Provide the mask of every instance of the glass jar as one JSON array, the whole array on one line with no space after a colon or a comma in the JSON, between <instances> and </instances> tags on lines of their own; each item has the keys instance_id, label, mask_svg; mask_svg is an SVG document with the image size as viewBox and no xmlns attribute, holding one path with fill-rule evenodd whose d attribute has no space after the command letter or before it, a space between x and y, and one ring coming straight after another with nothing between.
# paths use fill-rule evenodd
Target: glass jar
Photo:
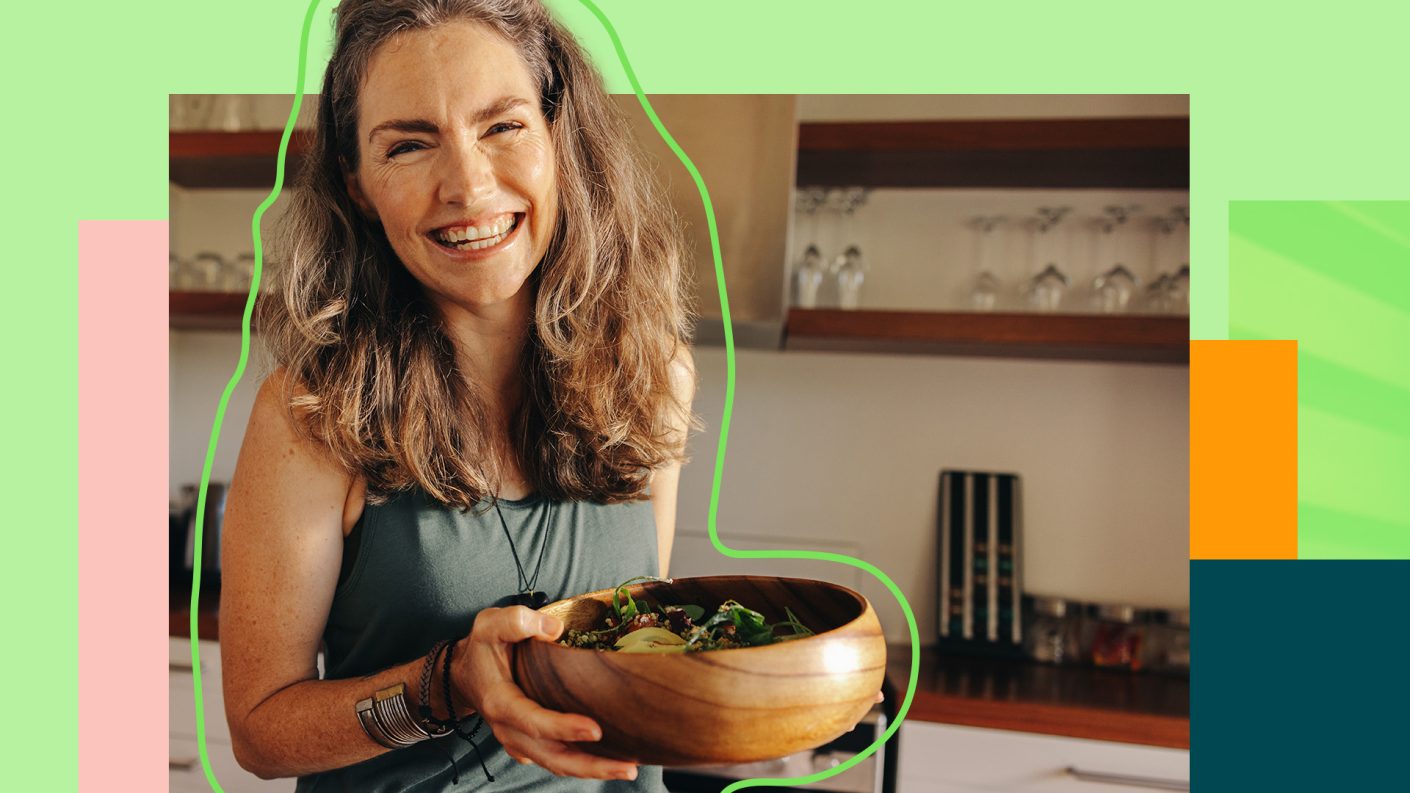
<instances>
[{"instance_id":1,"label":"glass jar","mask_svg":"<svg viewBox=\"0 0 1410 793\"><path fill-rule=\"evenodd\" d=\"M1103 605L1096 608L1095 621L1090 647L1090 656L1093 664L1099 667L1122 669L1133 671L1142 669L1142 649L1145 636L1145 613L1131 606Z\"/></svg>"},{"instance_id":2,"label":"glass jar","mask_svg":"<svg viewBox=\"0 0 1410 793\"><path fill-rule=\"evenodd\" d=\"M1149 668L1153 671L1177 675L1189 675L1190 655L1189 612L1185 610L1157 612L1149 629L1147 658Z\"/></svg>"},{"instance_id":3,"label":"glass jar","mask_svg":"<svg viewBox=\"0 0 1410 793\"><path fill-rule=\"evenodd\" d=\"M1026 655L1033 660L1043 663L1061 664L1074 662L1080 658L1080 646L1078 630L1078 610L1077 605L1061 598L1039 597L1032 599L1029 620L1024 635L1024 647Z\"/></svg>"}]
</instances>

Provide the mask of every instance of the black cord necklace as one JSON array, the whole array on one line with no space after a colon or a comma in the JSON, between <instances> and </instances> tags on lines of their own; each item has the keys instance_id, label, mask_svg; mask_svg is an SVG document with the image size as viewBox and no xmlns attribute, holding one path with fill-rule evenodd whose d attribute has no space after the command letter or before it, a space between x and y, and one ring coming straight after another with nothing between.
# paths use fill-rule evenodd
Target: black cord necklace
<instances>
[{"instance_id":1,"label":"black cord necklace","mask_svg":"<svg viewBox=\"0 0 1410 793\"><path fill-rule=\"evenodd\" d=\"M546 593L535 589L552 529L552 522L548 523L535 567L532 579L526 576L504 516L496 498L494 506L512 553L519 579L520 593L509 598L510 604L524 606L534 609L540 608L549 602Z\"/></svg>"}]
</instances>

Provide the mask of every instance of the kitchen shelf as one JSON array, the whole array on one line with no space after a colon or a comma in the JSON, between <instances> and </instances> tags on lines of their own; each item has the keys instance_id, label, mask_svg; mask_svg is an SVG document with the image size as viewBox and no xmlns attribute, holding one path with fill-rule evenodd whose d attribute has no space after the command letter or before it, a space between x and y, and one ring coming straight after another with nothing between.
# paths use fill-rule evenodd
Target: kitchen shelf
<instances>
[{"instance_id":1,"label":"kitchen shelf","mask_svg":"<svg viewBox=\"0 0 1410 793\"><path fill-rule=\"evenodd\" d=\"M194 330L239 330L247 298L247 293L221 292L200 292L170 291L169 296L169 325L171 329Z\"/></svg>"},{"instance_id":2,"label":"kitchen shelf","mask_svg":"<svg viewBox=\"0 0 1410 793\"><path fill-rule=\"evenodd\" d=\"M1189 748L1189 680L1182 678L1144 673L1130 673L1075 666L1052 666L1026 662L940 655L929 647L922 648L916 694L907 718L923 721L1185 749ZM910 646L893 644L888 651L888 679L900 698L905 694L910 668Z\"/></svg>"},{"instance_id":3,"label":"kitchen shelf","mask_svg":"<svg viewBox=\"0 0 1410 793\"><path fill-rule=\"evenodd\" d=\"M282 131L257 131L235 132L201 131L197 132L171 132L169 142L169 181L190 188L271 188L276 174L276 162ZM284 186L290 185L301 166L310 141L309 132L296 130L290 141L287 157Z\"/></svg>"},{"instance_id":4,"label":"kitchen shelf","mask_svg":"<svg viewBox=\"0 0 1410 793\"><path fill-rule=\"evenodd\" d=\"M787 312L784 349L956 355L1184 364L1188 362L1188 318L1183 316L949 312L923 312L792 308Z\"/></svg>"},{"instance_id":5,"label":"kitchen shelf","mask_svg":"<svg viewBox=\"0 0 1410 793\"><path fill-rule=\"evenodd\" d=\"M809 122L800 124L796 185L801 186L855 185L868 187L1189 189L1189 118L1132 117L1118 118L976 120L840 123Z\"/></svg>"}]
</instances>

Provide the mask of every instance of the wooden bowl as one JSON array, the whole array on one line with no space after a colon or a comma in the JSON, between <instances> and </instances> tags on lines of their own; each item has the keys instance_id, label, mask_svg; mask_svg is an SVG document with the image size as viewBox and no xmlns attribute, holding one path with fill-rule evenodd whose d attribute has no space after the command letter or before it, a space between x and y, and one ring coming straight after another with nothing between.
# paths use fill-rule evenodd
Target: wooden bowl
<instances>
[{"instance_id":1,"label":"wooden bowl","mask_svg":"<svg viewBox=\"0 0 1410 793\"><path fill-rule=\"evenodd\" d=\"M709 615L729 598L763 614L770 622L783 621L787 607L817 635L765 646L675 654L631 654L570 647L551 642L531 641L518 644L514 659L515 680L528 696L551 710L583 714L595 719L604 731L601 741L576 744L577 748L593 754L652 765L684 766L746 763L776 758L822 745L853 727L873 706L885 673L886 647L881 627L868 601L855 591L823 581L750 576L716 576L637 584L627 590L658 605L700 605ZM566 630L601 628L614 590L601 590L547 605L540 610L562 619Z\"/></svg>"}]
</instances>

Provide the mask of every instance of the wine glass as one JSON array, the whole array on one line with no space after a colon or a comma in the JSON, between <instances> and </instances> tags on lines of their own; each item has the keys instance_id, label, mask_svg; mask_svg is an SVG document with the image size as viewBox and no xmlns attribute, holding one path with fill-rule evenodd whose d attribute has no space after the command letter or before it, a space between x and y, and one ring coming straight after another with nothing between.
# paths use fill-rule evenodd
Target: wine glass
<instances>
[{"instance_id":1,"label":"wine glass","mask_svg":"<svg viewBox=\"0 0 1410 793\"><path fill-rule=\"evenodd\" d=\"M1126 238L1130 235L1121 232L1139 207L1135 205L1112 205L1104 208L1103 214L1097 221L1096 262L1101 271L1093 280L1092 288L1097 308L1104 313L1116 313L1126 311L1140 283L1138 277L1126 266L1128 260Z\"/></svg>"},{"instance_id":2,"label":"wine glass","mask_svg":"<svg viewBox=\"0 0 1410 793\"><path fill-rule=\"evenodd\" d=\"M1172 277L1172 294L1175 304L1175 310L1187 314L1189 310L1190 247L1189 224L1189 208L1183 205L1172 208L1172 215L1179 221L1181 233L1177 237L1179 244L1178 258L1181 263Z\"/></svg>"},{"instance_id":3,"label":"wine glass","mask_svg":"<svg viewBox=\"0 0 1410 793\"><path fill-rule=\"evenodd\" d=\"M1002 284L995 272L993 259L994 253L995 231L1003 221L1001 216L978 216L971 219L969 225L975 232L975 252L974 259L976 271L971 280L968 297L970 307L977 311L992 311L996 308Z\"/></svg>"},{"instance_id":4,"label":"wine glass","mask_svg":"<svg viewBox=\"0 0 1410 793\"><path fill-rule=\"evenodd\" d=\"M1055 230L1072 210L1070 206L1046 206L1039 207L1034 218L1029 220L1031 254L1030 265L1033 275L1027 282L1024 290L1029 306L1037 311L1052 312L1060 309L1067 289L1070 284L1068 277L1059 266L1059 262L1065 263L1065 247L1060 233Z\"/></svg>"},{"instance_id":5,"label":"wine glass","mask_svg":"<svg viewBox=\"0 0 1410 793\"><path fill-rule=\"evenodd\" d=\"M840 308L850 310L857 309L860 304L860 291L865 275L865 267L860 249L855 245L850 245L843 254L842 264L837 268L835 276L837 280L839 304Z\"/></svg>"},{"instance_id":6,"label":"wine glass","mask_svg":"<svg viewBox=\"0 0 1410 793\"><path fill-rule=\"evenodd\" d=\"M255 253L246 251L238 255L233 263L231 280L227 284L228 291L240 293L248 293L253 278L255 266Z\"/></svg>"},{"instance_id":7,"label":"wine glass","mask_svg":"<svg viewBox=\"0 0 1410 793\"><path fill-rule=\"evenodd\" d=\"M194 256L190 262L192 275L189 287L195 291L217 291L220 287L222 274L226 267L224 259L220 254L209 251L202 251Z\"/></svg>"},{"instance_id":8,"label":"wine glass","mask_svg":"<svg viewBox=\"0 0 1410 793\"><path fill-rule=\"evenodd\" d=\"M822 254L817 243L819 210L826 201L827 192L820 188L809 188L798 193L796 207L799 218L800 239L807 240L806 247L795 268L796 305L803 308L815 308L818 304L818 295L826 274Z\"/></svg>"},{"instance_id":9,"label":"wine glass","mask_svg":"<svg viewBox=\"0 0 1410 793\"><path fill-rule=\"evenodd\" d=\"M1146 290L1145 303L1149 310L1156 313L1179 313L1188 311L1188 219L1187 208L1175 207L1166 215L1157 216L1153 221L1152 259L1157 276Z\"/></svg>"},{"instance_id":10,"label":"wine glass","mask_svg":"<svg viewBox=\"0 0 1410 793\"><path fill-rule=\"evenodd\" d=\"M856 309L860 304L860 289L865 276L866 268L860 248L856 243L856 211L867 203L868 189L859 187L850 187L840 192L839 242L847 245L832 262L831 271L835 283L839 308Z\"/></svg>"}]
</instances>

